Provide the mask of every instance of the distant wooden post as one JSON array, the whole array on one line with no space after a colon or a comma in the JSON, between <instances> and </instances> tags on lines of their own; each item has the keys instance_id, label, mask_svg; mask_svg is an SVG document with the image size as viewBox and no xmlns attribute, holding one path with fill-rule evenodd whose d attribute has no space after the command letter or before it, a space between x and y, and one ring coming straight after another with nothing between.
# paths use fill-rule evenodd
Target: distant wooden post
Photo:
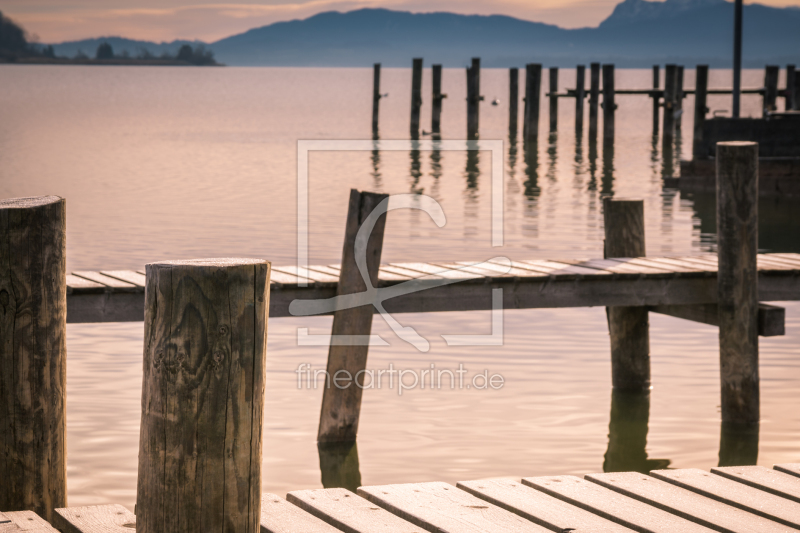
<instances>
[{"instance_id":1,"label":"distant wooden post","mask_svg":"<svg viewBox=\"0 0 800 533\"><path fill-rule=\"evenodd\" d=\"M258 533L260 517L263 407L270 263L260 260L238 259L208 259L157 263L146 265L144 363L136 519L136 531L140 533L183 533L187 531L235 531Z\"/></svg>"},{"instance_id":2,"label":"distant wooden post","mask_svg":"<svg viewBox=\"0 0 800 533\"><path fill-rule=\"evenodd\" d=\"M48 521L52 520L54 507L66 507L66 434L65 430L66 338L66 250L65 246L66 212L65 199L53 196L0 200L0 342L0 471L0 511L33 511Z\"/></svg>"},{"instance_id":3,"label":"distant wooden post","mask_svg":"<svg viewBox=\"0 0 800 533\"><path fill-rule=\"evenodd\" d=\"M446 96L441 93L441 87L442 65L432 65L432 110L431 129L432 133L440 133L440 124L442 105L442 99Z\"/></svg>"},{"instance_id":4,"label":"distant wooden post","mask_svg":"<svg viewBox=\"0 0 800 533\"><path fill-rule=\"evenodd\" d=\"M708 65L697 65L696 70L695 98L693 136L693 159L707 158L708 154L703 152L703 128L706 115L708 111L707 105Z\"/></svg>"},{"instance_id":5,"label":"distant wooden post","mask_svg":"<svg viewBox=\"0 0 800 533\"><path fill-rule=\"evenodd\" d=\"M779 67L774 65L765 67L765 75L763 104L764 116L767 116L768 114L777 110L777 91L779 71Z\"/></svg>"},{"instance_id":6,"label":"distant wooden post","mask_svg":"<svg viewBox=\"0 0 800 533\"><path fill-rule=\"evenodd\" d=\"M800 110L800 70L796 70L794 73L793 95L793 110Z\"/></svg>"},{"instance_id":7,"label":"distant wooden post","mask_svg":"<svg viewBox=\"0 0 800 533\"><path fill-rule=\"evenodd\" d=\"M511 68L509 71L509 131L514 133L515 136L518 129L518 103L519 99L518 86L518 68Z\"/></svg>"},{"instance_id":8,"label":"distant wooden post","mask_svg":"<svg viewBox=\"0 0 800 533\"><path fill-rule=\"evenodd\" d=\"M421 91L422 79L422 72L423 62L422 58L414 58L412 62L412 85L411 108L410 133L412 138L415 139L419 137L420 115L420 110L422 103Z\"/></svg>"},{"instance_id":9,"label":"distant wooden post","mask_svg":"<svg viewBox=\"0 0 800 533\"><path fill-rule=\"evenodd\" d=\"M675 110L677 71L677 65L668 64L665 68L665 78L663 110L663 132L662 137L664 145L671 145L674 137L675 125Z\"/></svg>"},{"instance_id":10,"label":"distant wooden post","mask_svg":"<svg viewBox=\"0 0 800 533\"><path fill-rule=\"evenodd\" d=\"M609 142L614 140L615 132L615 112L616 108L615 99L614 68L614 64L606 64L602 66L603 72L603 104L604 124L603 138L604 142Z\"/></svg>"},{"instance_id":11,"label":"distant wooden post","mask_svg":"<svg viewBox=\"0 0 800 533\"><path fill-rule=\"evenodd\" d=\"M600 76L600 63L590 63L590 86L589 109L589 137L593 139L597 138L598 124L598 110L599 98Z\"/></svg>"},{"instance_id":12,"label":"distant wooden post","mask_svg":"<svg viewBox=\"0 0 800 533\"><path fill-rule=\"evenodd\" d=\"M657 135L659 130L659 109L661 100L658 95L654 94L652 97L653 101L653 135ZM655 65L652 67L653 77L653 88L656 92L660 87L660 69L659 65Z\"/></svg>"},{"instance_id":13,"label":"distant wooden post","mask_svg":"<svg viewBox=\"0 0 800 533\"><path fill-rule=\"evenodd\" d=\"M675 129L679 135L682 131L683 101L685 96L684 91L684 66L678 66L676 70L675 93Z\"/></svg>"},{"instance_id":14,"label":"distant wooden post","mask_svg":"<svg viewBox=\"0 0 800 533\"><path fill-rule=\"evenodd\" d=\"M722 421L732 423L755 423L759 421L758 313L758 277L756 265L758 242L758 142L723 142L717 144L716 158L717 170L716 186L717 191L718 273L718 298Z\"/></svg>"},{"instance_id":15,"label":"distant wooden post","mask_svg":"<svg viewBox=\"0 0 800 533\"><path fill-rule=\"evenodd\" d=\"M575 119L575 125L576 135L580 135L582 133L583 127L585 91L585 65L579 65L576 69L576 87L575 98L576 102Z\"/></svg>"},{"instance_id":16,"label":"distant wooden post","mask_svg":"<svg viewBox=\"0 0 800 533\"><path fill-rule=\"evenodd\" d=\"M526 67L526 75L524 124L523 133L525 141L533 141L538 140L539 110L540 104L541 76L542 67L541 64L528 64Z\"/></svg>"},{"instance_id":17,"label":"distant wooden post","mask_svg":"<svg viewBox=\"0 0 800 533\"><path fill-rule=\"evenodd\" d=\"M467 102L467 137L471 140L477 139L479 134L479 103L481 99L480 92L480 58L472 58L472 64L467 70L467 89L468 93Z\"/></svg>"},{"instance_id":18,"label":"distant wooden post","mask_svg":"<svg viewBox=\"0 0 800 533\"><path fill-rule=\"evenodd\" d=\"M379 117L379 102L381 97L380 90L380 85L381 63L374 63L373 84L373 97L372 120L372 128L373 136L377 135L378 131Z\"/></svg>"},{"instance_id":19,"label":"distant wooden post","mask_svg":"<svg viewBox=\"0 0 800 533\"><path fill-rule=\"evenodd\" d=\"M551 67L549 70L549 115L550 120L549 123L549 132L557 132L558 114L558 67Z\"/></svg>"},{"instance_id":20,"label":"distant wooden post","mask_svg":"<svg viewBox=\"0 0 800 533\"><path fill-rule=\"evenodd\" d=\"M786 89L784 94L785 100L785 110L788 111L795 109L795 74L796 72L795 65L787 65L786 70Z\"/></svg>"},{"instance_id":21,"label":"distant wooden post","mask_svg":"<svg viewBox=\"0 0 800 533\"><path fill-rule=\"evenodd\" d=\"M370 336L374 308L372 304L335 312L332 329L332 341L329 351L327 370L331 384L324 389L318 436L318 443L355 441L357 434L361 401L363 389L355 383L357 378L362 385L364 377L360 372L366 368L369 345L336 344L336 336ZM365 291L366 286L357 267L354 251L356 236L360 227L369 215L389 195L351 190L347 217L340 275L337 296ZM372 285L378 287L378 275L386 217L384 213L378 220L368 241L366 261ZM338 371L340 377L350 376L347 386L341 379L338 386L332 383Z\"/></svg>"},{"instance_id":22,"label":"distant wooden post","mask_svg":"<svg viewBox=\"0 0 800 533\"><path fill-rule=\"evenodd\" d=\"M648 390L650 386L649 326L648 311L646 307L617 307L607 307L608 324L611 341L612 383L615 390L640 391ZM608 258L617 257L645 257L644 209L642 200L617 200L610 198L604 198L605 245L604 256Z\"/></svg>"}]
</instances>

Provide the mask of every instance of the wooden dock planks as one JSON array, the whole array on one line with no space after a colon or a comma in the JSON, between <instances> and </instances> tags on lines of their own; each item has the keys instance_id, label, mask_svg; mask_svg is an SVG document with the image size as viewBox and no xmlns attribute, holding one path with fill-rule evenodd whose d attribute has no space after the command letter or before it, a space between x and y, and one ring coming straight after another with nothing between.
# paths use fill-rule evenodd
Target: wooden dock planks
<instances>
[{"instance_id":1,"label":"wooden dock planks","mask_svg":"<svg viewBox=\"0 0 800 533\"><path fill-rule=\"evenodd\" d=\"M15 512L6 512L0 515L0 533L60 533L55 528L42 518L32 511L19 511Z\"/></svg>"},{"instance_id":2,"label":"wooden dock planks","mask_svg":"<svg viewBox=\"0 0 800 533\"><path fill-rule=\"evenodd\" d=\"M57 509L54 516L53 525L63 533L129 533L135 530L136 516L122 505L103 505L63 508Z\"/></svg>"},{"instance_id":3,"label":"wooden dock planks","mask_svg":"<svg viewBox=\"0 0 800 533\"><path fill-rule=\"evenodd\" d=\"M339 530L318 518L304 511L299 507L290 503L276 495L268 493L263 493L261 503L261 519L260 523L261 533L339 533Z\"/></svg>"},{"instance_id":4,"label":"wooden dock planks","mask_svg":"<svg viewBox=\"0 0 800 533\"><path fill-rule=\"evenodd\" d=\"M772 469L759 466L740 466L732 467L712 468L711 472L718 475L749 485L761 490L792 500L796 502L800 502L800 478Z\"/></svg>"}]
</instances>

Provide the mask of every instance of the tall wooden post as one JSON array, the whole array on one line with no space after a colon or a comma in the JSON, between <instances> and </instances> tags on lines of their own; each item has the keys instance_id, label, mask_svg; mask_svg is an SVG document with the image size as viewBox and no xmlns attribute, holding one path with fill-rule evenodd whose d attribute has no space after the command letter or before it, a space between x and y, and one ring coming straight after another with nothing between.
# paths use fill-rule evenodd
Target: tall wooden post
<instances>
[{"instance_id":1,"label":"tall wooden post","mask_svg":"<svg viewBox=\"0 0 800 533\"><path fill-rule=\"evenodd\" d=\"M675 103L675 128L677 133L680 134L682 130L683 100L685 96L684 91L684 66L677 66L676 72Z\"/></svg>"},{"instance_id":2,"label":"tall wooden post","mask_svg":"<svg viewBox=\"0 0 800 533\"><path fill-rule=\"evenodd\" d=\"M778 66L770 65L765 68L765 76L764 87L765 91L763 101L764 116L766 117L768 114L777 110L777 88L778 84L779 68Z\"/></svg>"},{"instance_id":3,"label":"tall wooden post","mask_svg":"<svg viewBox=\"0 0 800 533\"><path fill-rule=\"evenodd\" d=\"M734 36L733 59L733 79L732 102L732 118L740 118L741 77L742 26L743 4L743 0L734 0Z\"/></svg>"},{"instance_id":4,"label":"tall wooden post","mask_svg":"<svg viewBox=\"0 0 800 533\"><path fill-rule=\"evenodd\" d=\"M363 344L355 345L335 343L336 336L370 336L374 309L372 304L334 312L332 341L329 351L327 370L331 384L324 388L318 436L318 441L322 443L355 441L357 435L364 375L358 373L367 367L368 345ZM351 190L345 232L345 237L337 296L366 291L366 286L356 265L355 243L358 230L369 215L389 195ZM378 286L378 275L386 217L384 213L378 220L369 238L366 253L366 263L373 288ZM340 376L351 377L346 386L341 380L339 386L332 382L338 371Z\"/></svg>"},{"instance_id":5,"label":"tall wooden post","mask_svg":"<svg viewBox=\"0 0 800 533\"><path fill-rule=\"evenodd\" d=\"M524 129L523 133L525 141L533 141L538 140L539 112L540 104L541 76L542 68L541 64L528 64L526 67L526 75L524 123Z\"/></svg>"},{"instance_id":6,"label":"tall wooden post","mask_svg":"<svg viewBox=\"0 0 800 533\"><path fill-rule=\"evenodd\" d=\"M65 431L66 357L66 250L65 246L66 212L65 199L53 196L0 200L0 511L32 510L48 521L52 520L54 507L66 507L66 435Z\"/></svg>"},{"instance_id":7,"label":"tall wooden post","mask_svg":"<svg viewBox=\"0 0 800 533\"><path fill-rule=\"evenodd\" d=\"M717 170L716 187L717 193L718 271L718 311L720 351L722 421L732 423L755 423L759 421L758 315L758 276L756 267L758 242L758 142L724 142L717 144L716 158Z\"/></svg>"},{"instance_id":8,"label":"tall wooden post","mask_svg":"<svg viewBox=\"0 0 800 533\"><path fill-rule=\"evenodd\" d=\"M518 86L519 86L518 79L518 68L511 68L509 71L509 131L514 133L515 136L518 129L518 103L519 99Z\"/></svg>"},{"instance_id":9,"label":"tall wooden post","mask_svg":"<svg viewBox=\"0 0 800 533\"><path fill-rule=\"evenodd\" d=\"M187 531L237 531L255 533L259 531L261 491L262 432L270 263L262 260L238 259L204 259L150 264L146 266L144 354L136 529L140 533L183 533Z\"/></svg>"},{"instance_id":10,"label":"tall wooden post","mask_svg":"<svg viewBox=\"0 0 800 533\"><path fill-rule=\"evenodd\" d=\"M374 63L373 84L373 96L372 119L372 127L373 137L377 136L379 121L379 102L381 97L380 90L380 85L381 63Z\"/></svg>"},{"instance_id":11,"label":"tall wooden post","mask_svg":"<svg viewBox=\"0 0 800 533\"><path fill-rule=\"evenodd\" d=\"M659 130L659 109L661 100L658 95L653 94L652 98L653 100L653 135L657 135ZM660 87L660 69L659 65L655 65L652 67L653 81L653 88L656 92Z\"/></svg>"},{"instance_id":12,"label":"tall wooden post","mask_svg":"<svg viewBox=\"0 0 800 533\"><path fill-rule=\"evenodd\" d=\"M432 133L440 133L440 124L442 105L442 99L446 96L442 94L441 89L442 65L432 65L432 110L431 129Z\"/></svg>"},{"instance_id":13,"label":"tall wooden post","mask_svg":"<svg viewBox=\"0 0 800 533\"><path fill-rule=\"evenodd\" d=\"M793 108L795 110L800 110L800 70L796 70L794 74L794 87Z\"/></svg>"},{"instance_id":14,"label":"tall wooden post","mask_svg":"<svg viewBox=\"0 0 800 533\"><path fill-rule=\"evenodd\" d=\"M703 129L706 115L708 111L707 105L708 65L697 65L696 70L695 98L693 136L693 159L707 158L709 154L703 152Z\"/></svg>"},{"instance_id":15,"label":"tall wooden post","mask_svg":"<svg viewBox=\"0 0 800 533\"><path fill-rule=\"evenodd\" d=\"M673 141L675 128L675 101L677 73L677 66L669 63L665 68L665 78L663 112L663 135L662 133L663 144L671 146Z\"/></svg>"},{"instance_id":16,"label":"tall wooden post","mask_svg":"<svg viewBox=\"0 0 800 533\"><path fill-rule=\"evenodd\" d=\"M603 72L603 106L604 124L603 139L606 143L614 140L615 130L615 112L616 108L615 99L614 68L614 64L606 64L602 66Z\"/></svg>"},{"instance_id":17,"label":"tall wooden post","mask_svg":"<svg viewBox=\"0 0 800 533\"><path fill-rule=\"evenodd\" d=\"M785 102L785 110L790 111L795 109L795 78L796 70L795 65L787 65L786 70L786 81Z\"/></svg>"},{"instance_id":18,"label":"tall wooden post","mask_svg":"<svg viewBox=\"0 0 800 533\"><path fill-rule=\"evenodd\" d=\"M590 86L589 109L589 137L596 140L598 128L598 110L599 98L600 76L600 63L590 63Z\"/></svg>"},{"instance_id":19,"label":"tall wooden post","mask_svg":"<svg viewBox=\"0 0 800 533\"><path fill-rule=\"evenodd\" d=\"M582 133L583 127L585 96L585 65L579 65L576 69L575 112L575 124L576 136L578 136Z\"/></svg>"},{"instance_id":20,"label":"tall wooden post","mask_svg":"<svg viewBox=\"0 0 800 533\"><path fill-rule=\"evenodd\" d=\"M412 139L416 139L419 137L420 111L422 103L421 91L422 79L422 72L423 62L422 58L414 58L412 62L412 85L411 110L410 131Z\"/></svg>"},{"instance_id":21,"label":"tall wooden post","mask_svg":"<svg viewBox=\"0 0 800 533\"><path fill-rule=\"evenodd\" d=\"M551 132L557 132L558 114L558 67L551 67L549 71L549 131Z\"/></svg>"},{"instance_id":22,"label":"tall wooden post","mask_svg":"<svg viewBox=\"0 0 800 533\"><path fill-rule=\"evenodd\" d=\"M634 391L648 390L650 385L649 326L648 311L646 307L606 307L611 341L612 381L615 390ZM625 257L645 257L644 209L642 200L617 200L606 197L604 203L605 243L604 256L608 258Z\"/></svg>"},{"instance_id":23,"label":"tall wooden post","mask_svg":"<svg viewBox=\"0 0 800 533\"><path fill-rule=\"evenodd\" d=\"M480 58L472 58L472 64L467 70L467 138L471 140L477 139L479 134L479 103L481 99L480 92Z\"/></svg>"}]
</instances>

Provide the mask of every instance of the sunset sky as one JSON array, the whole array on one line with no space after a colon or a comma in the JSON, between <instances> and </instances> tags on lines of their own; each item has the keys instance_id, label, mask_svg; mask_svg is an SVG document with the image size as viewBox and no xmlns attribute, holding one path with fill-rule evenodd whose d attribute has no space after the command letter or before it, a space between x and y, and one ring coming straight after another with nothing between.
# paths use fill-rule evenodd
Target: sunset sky
<instances>
[{"instance_id":1,"label":"sunset sky","mask_svg":"<svg viewBox=\"0 0 800 533\"><path fill-rule=\"evenodd\" d=\"M245 30L279 21L304 18L319 12L332 10L347 11L364 7L380 7L417 12L448 11L466 14L504 14L524 19L545 22L569 28L595 26L609 15L619 0L298 0L239 0L232 2L217 0L0 0L0 10L21 24L42 42L57 42L103 36L115 36L158 41L180 39L198 39L210 42ZM800 5L800 0L764 0L759 3L777 6Z\"/></svg>"}]
</instances>

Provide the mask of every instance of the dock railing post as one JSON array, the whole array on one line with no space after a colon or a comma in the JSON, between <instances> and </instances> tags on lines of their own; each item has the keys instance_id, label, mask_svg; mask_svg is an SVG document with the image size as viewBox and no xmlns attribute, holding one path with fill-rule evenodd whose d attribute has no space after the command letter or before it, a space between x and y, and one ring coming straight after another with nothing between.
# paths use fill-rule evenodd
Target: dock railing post
<instances>
[{"instance_id":1,"label":"dock railing post","mask_svg":"<svg viewBox=\"0 0 800 533\"><path fill-rule=\"evenodd\" d=\"M414 58L412 62L412 84L411 107L410 132L412 140L419 138L420 115L420 111L422 103L421 91L423 60L422 58Z\"/></svg>"},{"instance_id":2,"label":"dock railing post","mask_svg":"<svg viewBox=\"0 0 800 533\"><path fill-rule=\"evenodd\" d=\"M665 68L665 78L663 110L663 131L662 138L664 146L671 146L674 138L675 124L676 91L677 71L677 66L669 63Z\"/></svg>"},{"instance_id":3,"label":"dock railing post","mask_svg":"<svg viewBox=\"0 0 800 533\"><path fill-rule=\"evenodd\" d=\"M757 271L758 225L758 142L720 142L716 149L716 182L718 249L718 308L721 386L721 410L723 423L750 424L759 422L758 312L758 275Z\"/></svg>"},{"instance_id":4,"label":"dock railing post","mask_svg":"<svg viewBox=\"0 0 800 533\"><path fill-rule=\"evenodd\" d=\"M576 135L578 138L582 134L583 128L585 97L585 65L579 65L576 67L575 112L575 127Z\"/></svg>"},{"instance_id":5,"label":"dock railing post","mask_svg":"<svg viewBox=\"0 0 800 533\"><path fill-rule=\"evenodd\" d=\"M704 139L703 138L703 133L705 118L708 112L707 103L708 73L708 65L696 65L696 72L695 97L694 114L693 137L693 159L707 158L709 154L703 152Z\"/></svg>"},{"instance_id":6,"label":"dock railing post","mask_svg":"<svg viewBox=\"0 0 800 533\"><path fill-rule=\"evenodd\" d=\"M260 520L262 441L265 363L269 301L270 262L252 259L204 259L155 263L146 266L144 333L144 362L136 518L136 531L140 533L184 533L188 531L234 531L258 533Z\"/></svg>"},{"instance_id":7,"label":"dock railing post","mask_svg":"<svg viewBox=\"0 0 800 533\"><path fill-rule=\"evenodd\" d=\"M515 138L518 130L518 109L519 93L518 91L519 85L518 81L519 77L519 72L518 68L510 68L509 73L509 130Z\"/></svg>"},{"instance_id":8,"label":"dock railing post","mask_svg":"<svg viewBox=\"0 0 800 533\"><path fill-rule=\"evenodd\" d=\"M0 310L0 468L0 511L32 510L46 520L52 521L55 508L66 507L66 387L66 250L65 246L66 212L65 199L53 196L0 200Z\"/></svg>"},{"instance_id":9,"label":"dock railing post","mask_svg":"<svg viewBox=\"0 0 800 533\"><path fill-rule=\"evenodd\" d=\"M540 104L541 76L542 68L541 64L527 64L526 69L525 104L524 119L524 137L526 142L538 140L539 114Z\"/></svg>"},{"instance_id":10,"label":"dock railing post","mask_svg":"<svg viewBox=\"0 0 800 533\"><path fill-rule=\"evenodd\" d=\"M477 139L479 135L479 103L481 99L480 92L480 58L472 58L471 66L467 70L467 139L472 140Z\"/></svg>"},{"instance_id":11,"label":"dock railing post","mask_svg":"<svg viewBox=\"0 0 800 533\"><path fill-rule=\"evenodd\" d=\"M359 336L363 339L370 335L374 309L372 304L334 312L332 331L332 340L329 350L326 379L330 381L324 388L317 442L322 443L355 441L357 434L364 376L362 371L366 369L369 344L340 344L335 342L336 336ZM356 264L355 243L359 228L372 212L389 195L351 190L349 202L337 295L342 295L362 292L367 289ZM386 217L385 213L379 217L369 238L366 251L366 261L372 286L378 287L378 277Z\"/></svg>"},{"instance_id":12,"label":"dock railing post","mask_svg":"<svg viewBox=\"0 0 800 533\"><path fill-rule=\"evenodd\" d=\"M785 98L785 111L789 111L794 110L796 105L795 94L795 78L796 70L795 65L787 65L786 70L786 88L784 96Z\"/></svg>"},{"instance_id":13,"label":"dock railing post","mask_svg":"<svg viewBox=\"0 0 800 533\"><path fill-rule=\"evenodd\" d=\"M603 72L603 113L604 125L603 137L604 143L613 142L615 134L615 112L616 108L615 99L614 64L606 64L602 66Z\"/></svg>"},{"instance_id":14,"label":"dock railing post","mask_svg":"<svg viewBox=\"0 0 800 533\"><path fill-rule=\"evenodd\" d=\"M661 100L658 95L654 94L652 95L653 102L653 135L658 135L659 129L659 109ZM660 87L660 69L659 65L655 65L652 67L653 79L653 88L656 92Z\"/></svg>"},{"instance_id":15,"label":"dock railing post","mask_svg":"<svg viewBox=\"0 0 800 533\"><path fill-rule=\"evenodd\" d=\"M779 68L778 66L770 65L765 68L765 73L763 105L763 113L765 117L770 113L777 110L777 88L778 84Z\"/></svg>"},{"instance_id":16,"label":"dock railing post","mask_svg":"<svg viewBox=\"0 0 800 533\"><path fill-rule=\"evenodd\" d=\"M644 391L650 389L649 320L647 307L616 306L607 308L607 313L611 346L612 374L612 383L615 390L628 391ZM604 258L645 257L644 209L642 200L633 200L613 199L608 197L603 200L605 233Z\"/></svg>"},{"instance_id":17,"label":"dock railing post","mask_svg":"<svg viewBox=\"0 0 800 533\"><path fill-rule=\"evenodd\" d=\"M379 121L379 104L381 96L380 91L380 85L381 63L374 63L373 82L373 96L372 119L372 129L373 137L376 137L378 133Z\"/></svg>"},{"instance_id":18,"label":"dock railing post","mask_svg":"<svg viewBox=\"0 0 800 533\"><path fill-rule=\"evenodd\" d=\"M598 128L598 110L599 98L600 76L600 63L590 63L590 82L589 105L589 139L596 139Z\"/></svg>"},{"instance_id":19,"label":"dock railing post","mask_svg":"<svg viewBox=\"0 0 800 533\"><path fill-rule=\"evenodd\" d=\"M431 131L436 134L440 133L440 124L442 105L442 100L444 96L441 91L441 87L442 65L432 65L432 108Z\"/></svg>"},{"instance_id":20,"label":"dock railing post","mask_svg":"<svg viewBox=\"0 0 800 533\"><path fill-rule=\"evenodd\" d=\"M549 131L552 133L557 132L558 116L558 67L551 67L549 70Z\"/></svg>"}]
</instances>

